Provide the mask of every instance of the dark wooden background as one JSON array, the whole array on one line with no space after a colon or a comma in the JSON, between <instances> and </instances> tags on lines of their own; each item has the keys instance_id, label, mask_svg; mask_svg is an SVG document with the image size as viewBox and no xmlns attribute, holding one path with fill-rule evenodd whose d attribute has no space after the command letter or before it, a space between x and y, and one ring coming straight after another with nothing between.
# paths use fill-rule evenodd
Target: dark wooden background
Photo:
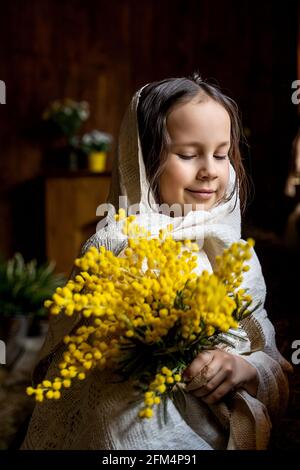
<instances>
[{"instance_id":1,"label":"dark wooden background","mask_svg":"<svg viewBox=\"0 0 300 470\"><path fill-rule=\"evenodd\" d=\"M105 0L0 0L0 79L5 81L7 89L7 104L0 106L0 253L9 258L17 249L29 257L43 258L44 216L41 177L45 175L41 115L49 101L65 97L90 101L91 117L86 126L88 130L96 128L112 133L116 141L123 114L134 91L144 83L172 76L184 76L198 69L203 77L215 80L239 104L245 129L248 135L249 148L244 147L245 164L254 182L255 193L244 220L247 233L257 234L257 249L268 288L266 308L275 326L280 350L290 361L292 341L299 337L300 320L298 295L300 254L296 255L280 242L289 213L296 203L284 196L283 191L288 172L292 141L299 125L298 109L291 101L293 80L300 79L300 60L297 73L297 40L299 17L299 1L293 0ZM278 434L274 434L272 447L276 449L300 449L300 369L296 367L292 378L290 406ZM60 246L63 251L68 240L63 239ZM115 153L115 147L110 155L109 168Z\"/></svg>"},{"instance_id":2,"label":"dark wooden background","mask_svg":"<svg viewBox=\"0 0 300 470\"><path fill-rule=\"evenodd\" d=\"M7 83L7 105L0 105L0 252L9 257L17 248L20 235L30 233L30 215L40 201L29 201L25 209L28 213L21 225L16 223L25 210L20 205L20 188L41 174L43 166L43 154L39 130L41 114L50 100L66 97L89 100L91 112L88 128L96 127L113 134L116 140L122 116L133 92L140 86L150 81L171 76L182 76L198 69L204 78L211 78L219 83L224 90L238 102L249 137L249 149L245 149L246 165L254 181L255 197L247 212L247 223L281 234L292 204L283 195L284 183L287 175L291 145L298 123L297 108L291 101L291 82L297 78L297 56L298 1L274 1L149 0L18 0L0 1L0 79ZM115 149L111 153L109 166L114 155Z\"/></svg>"}]
</instances>

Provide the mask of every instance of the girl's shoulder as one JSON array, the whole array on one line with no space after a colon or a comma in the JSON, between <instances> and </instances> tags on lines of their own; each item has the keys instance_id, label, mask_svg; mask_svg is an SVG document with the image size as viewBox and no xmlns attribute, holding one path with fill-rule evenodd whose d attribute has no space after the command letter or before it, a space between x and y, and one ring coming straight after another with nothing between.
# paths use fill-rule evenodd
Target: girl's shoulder
<instances>
[{"instance_id":1,"label":"girl's shoulder","mask_svg":"<svg viewBox=\"0 0 300 470\"><path fill-rule=\"evenodd\" d=\"M83 256L91 247L95 247L98 249L103 246L107 250L112 251L117 256L125 247L126 241L122 240L122 241L115 236L113 231L108 228L110 227L106 227L96 232L87 240L83 244L80 252L80 256Z\"/></svg>"}]
</instances>

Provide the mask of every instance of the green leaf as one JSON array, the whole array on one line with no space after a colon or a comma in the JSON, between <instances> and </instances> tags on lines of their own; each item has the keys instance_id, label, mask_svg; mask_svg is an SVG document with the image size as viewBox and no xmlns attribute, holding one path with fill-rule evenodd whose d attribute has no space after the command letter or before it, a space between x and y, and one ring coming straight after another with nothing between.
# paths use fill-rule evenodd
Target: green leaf
<instances>
[{"instance_id":1,"label":"green leaf","mask_svg":"<svg viewBox=\"0 0 300 470\"><path fill-rule=\"evenodd\" d=\"M45 300L50 298L53 294L56 288L65 284L65 276L53 274L55 264L52 262L38 266L36 259L32 260L26 264L21 253L16 253L13 258L7 261L0 257L0 315L4 316L21 315L44 315L46 311L43 306Z\"/></svg>"}]
</instances>

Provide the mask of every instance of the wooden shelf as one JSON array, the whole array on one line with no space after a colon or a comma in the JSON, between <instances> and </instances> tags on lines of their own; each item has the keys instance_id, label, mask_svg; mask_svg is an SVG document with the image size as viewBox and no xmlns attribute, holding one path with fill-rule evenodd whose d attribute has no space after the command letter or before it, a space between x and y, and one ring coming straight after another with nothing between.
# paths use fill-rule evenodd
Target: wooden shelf
<instances>
[{"instance_id":1,"label":"wooden shelf","mask_svg":"<svg viewBox=\"0 0 300 470\"><path fill-rule=\"evenodd\" d=\"M98 206L106 201L110 186L111 177L109 172L106 173L74 172L74 174L64 173L49 175L45 178L45 225L46 253L48 260L54 260L56 263L56 271L69 275L72 269L74 260L78 255L82 244L96 231L96 227L100 219L96 214L96 210Z\"/></svg>"}]
</instances>

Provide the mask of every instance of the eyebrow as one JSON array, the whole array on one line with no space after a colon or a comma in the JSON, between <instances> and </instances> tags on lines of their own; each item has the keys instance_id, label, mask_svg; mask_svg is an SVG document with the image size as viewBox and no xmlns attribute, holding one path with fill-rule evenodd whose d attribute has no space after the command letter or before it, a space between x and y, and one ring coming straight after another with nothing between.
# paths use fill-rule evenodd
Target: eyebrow
<instances>
[{"instance_id":1,"label":"eyebrow","mask_svg":"<svg viewBox=\"0 0 300 470\"><path fill-rule=\"evenodd\" d=\"M201 143L197 142L174 142L170 144L171 147L176 146L199 146L199 143L201 146ZM217 143L217 147L221 147L223 146L230 145L230 143L229 141L225 141L218 144Z\"/></svg>"}]
</instances>

